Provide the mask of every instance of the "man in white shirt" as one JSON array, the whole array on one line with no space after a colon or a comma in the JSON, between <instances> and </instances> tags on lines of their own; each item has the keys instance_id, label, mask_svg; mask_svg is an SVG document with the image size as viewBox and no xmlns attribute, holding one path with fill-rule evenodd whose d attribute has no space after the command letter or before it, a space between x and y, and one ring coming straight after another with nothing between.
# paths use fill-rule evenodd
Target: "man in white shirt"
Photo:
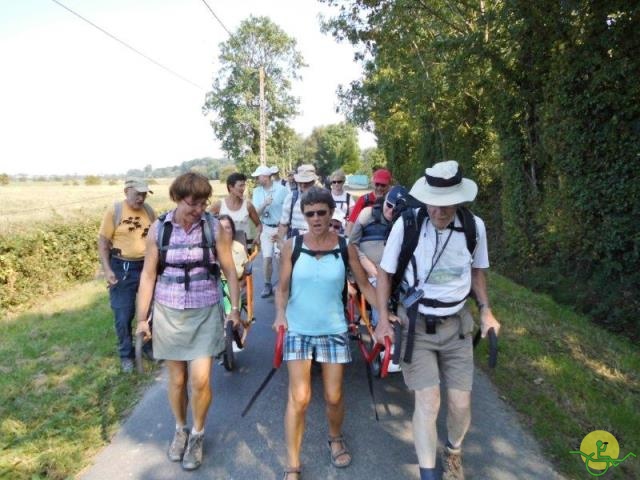
<instances>
[{"instance_id":1,"label":"man in white shirt","mask_svg":"<svg viewBox=\"0 0 640 480\"><path fill-rule=\"evenodd\" d=\"M278 182L274 182L271 177L274 169L261 165L252 174L253 177L257 177L258 186L254 189L252 197L252 202L256 209L263 227L260 237L260 243L263 260L264 288L261 294L262 299L272 295L272 287L273 257L278 238L278 223L282 213L283 203L287 195L287 188L282 185Z\"/></svg>"},{"instance_id":2,"label":"man in white shirt","mask_svg":"<svg viewBox=\"0 0 640 480\"><path fill-rule=\"evenodd\" d=\"M278 229L278 234L280 242L280 248L285 240L293 236L306 233L308 225L302 213L300 206L301 196L310 188L315 185L318 178L314 166L310 164L305 164L298 167L297 171L294 175L294 179L297 185L297 189L290 191L284 201Z\"/></svg>"},{"instance_id":3,"label":"man in white shirt","mask_svg":"<svg viewBox=\"0 0 640 480\"><path fill-rule=\"evenodd\" d=\"M398 314L402 324L402 369L405 382L415 395L413 426L414 441L419 463L421 480L440 479L436 469L437 430L436 421L440 404L440 378L444 380L447 390L447 427L448 439L443 452L444 480L464 480L461 445L470 424L470 404L473 375L472 318L465 305L467 297L472 293L477 301L481 316L481 329L483 338L492 327L497 335L500 327L490 308L487 292L485 271L489 266L485 226L482 220L460 206L464 203L473 201L477 193L477 184L463 177L457 161L445 161L425 170L425 175L416 181L409 194L424 205L414 212L418 231L405 230L404 220L395 221L384 250L378 273L377 296L380 314L376 334L378 341L389 335L393 340L394 332L389 321L388 302L392 288L392 278L404 280L399 295ZM413 235L417 243L406 255L402 248L404 235ZM403 273L398 259L412 258Z\"/></svg>"}]
</instances>

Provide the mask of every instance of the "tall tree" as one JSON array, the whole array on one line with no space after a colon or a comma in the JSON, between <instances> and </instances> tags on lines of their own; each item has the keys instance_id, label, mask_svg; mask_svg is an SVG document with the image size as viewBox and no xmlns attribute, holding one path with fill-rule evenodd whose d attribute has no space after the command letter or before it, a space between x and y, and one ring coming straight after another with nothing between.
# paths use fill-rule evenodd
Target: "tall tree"
<instances>
[{"instance_id":1,"label":"tall tree","mask_svg":"<svg viewBox=\"0 0 640 480\"><path fill-rule=\"evenodd\" d=\"M241 23L236 32L225 42L220 45L219 61L221 65L219 75L214 81L212 91L207 94L204 109L204 113L215 112L218 116L211 123L217 137L221 140L223 149L242 171L248 171L257 165L259 156L260 135L259 68L263 67L265 74L265 107L267 131L267 138L270 139L274 131L296 114L298 99L290 95L292 81L301 78L298 72L305 64L302 56L296 47L296 40L289 36L267 17L251 17ZM269 141L269 147L278 155L283 156L281 138L276 142Z\"/></svg>"},{"instance_id":2,"label":"tall tree","mask_svg":"<svg viewBox=\"0 0 640 480\"><path fill-rule=\"evenodd\" d=\"M318 171L322 175L328 175L336 169L341 168L347 173L355 173L360 167L360 152L357 139L357 133L356 129L353 125L345 123L341 123L315 128L312 133L309 140L309 144L313 146L315 151L313 156L315 165Z\"/></svg>"}]
</instances>

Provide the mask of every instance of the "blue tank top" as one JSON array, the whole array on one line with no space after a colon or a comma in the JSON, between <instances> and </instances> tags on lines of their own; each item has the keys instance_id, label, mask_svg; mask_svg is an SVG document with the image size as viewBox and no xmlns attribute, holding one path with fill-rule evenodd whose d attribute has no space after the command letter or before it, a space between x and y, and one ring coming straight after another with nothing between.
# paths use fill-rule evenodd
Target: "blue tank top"
<instances>
[{"instance_id":1,"label":"blue tank top","mask_svg":"<svg viewBox=\"0 0 640 480\"><path fill-rule=\"evenodd\" d=\"M328 254L318 258L302 252L294 265L290 288L290 295L286 310L286 315L289 331L303 335L326 335L343 333L347 331L347 326L342 299L342 292L346 281L344 264L340 255Z\"/></svg>"}]
</instances>

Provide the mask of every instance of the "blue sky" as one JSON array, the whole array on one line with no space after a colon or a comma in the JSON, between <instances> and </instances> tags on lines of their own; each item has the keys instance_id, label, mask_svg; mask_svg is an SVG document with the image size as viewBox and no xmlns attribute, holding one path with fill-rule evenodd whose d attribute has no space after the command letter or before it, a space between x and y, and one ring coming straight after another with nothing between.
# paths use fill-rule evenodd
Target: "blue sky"
<instances>
[{"instance_id":1,"label":"blue sky","mask_svg":"<svg viewBox=\"0 0 640 480\"><path fill-rule=\"evenodd\" d=\"M150 164L156 167L174 165L193 158L222 155L208 120L201 113L205 92L209 89L217 68L218 45L228 37L201 0L59 0L64 4L135 48L199 86L181 80L141 57L76 17L50 0L0 0L0 132L0 173L19 174L90 174L117 173ZM267 15L297 41L309 67L302 71L303 81L295 83L293 93L301 99L301 115L293 121L293 128L307 136L313 127L342 121L343 117L336 113L336 87L359 78L360 68L353 60L353 48L319 32L317 15L331 11L315 0L206 0L231 32L250 15ZM361 146L371 146L375 142L371 135L362 135Z\"/></svg>"}]
</instances>

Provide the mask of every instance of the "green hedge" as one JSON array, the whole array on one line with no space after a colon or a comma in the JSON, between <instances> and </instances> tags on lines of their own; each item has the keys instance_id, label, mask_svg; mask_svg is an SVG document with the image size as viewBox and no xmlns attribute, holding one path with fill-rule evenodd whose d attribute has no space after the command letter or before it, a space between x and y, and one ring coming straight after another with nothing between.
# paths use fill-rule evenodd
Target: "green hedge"
<instances>
[{"instance_id":1,"label":"green hedge","mask_svg":"<svg viewBox=\"0 0 640 480\"><path fill-rule=\"evenodd\" d=\"M98 263L97 246L96 247L99 220L93 219L76 223L42 225L25 234L0 237L0 312L17 309L17 307L34 304L41 297L58 291L78 281L94 277Z\"/></svg>"}]
</instances>

